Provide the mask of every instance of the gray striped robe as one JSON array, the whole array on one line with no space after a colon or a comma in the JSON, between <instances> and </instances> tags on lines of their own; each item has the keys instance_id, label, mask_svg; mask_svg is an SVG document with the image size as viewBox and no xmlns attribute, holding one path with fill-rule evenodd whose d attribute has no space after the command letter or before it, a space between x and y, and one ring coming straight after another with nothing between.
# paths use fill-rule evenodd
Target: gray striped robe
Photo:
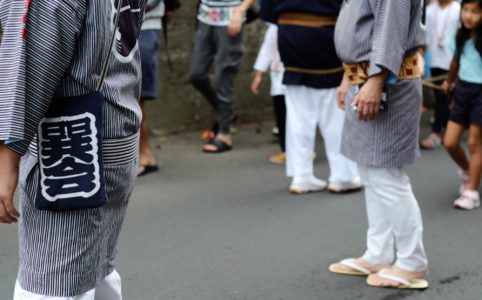
<instances>
[{"instance_id":1,"label":"gray striped robe","mask_svg":"<svg viewBox=\"0 0 482 300\"><path fill-rule=\"evenodd\" d=\"M37 128L53 97L81 95L96 90L102 63L108 50L108 41L112 32L116 0L64 0L31 1L26 24L22 24L26 0L0 0L0 20L4 33L0 48L0 140L15 139L21 140L7 146L23 156L20 177L20 205L19 242L20 262L18 278L23 289L38 294L62 297L74 296L94 288L97 282L113 271L117 240L136 176L137 166L137 136L141 115L138 104L140 79L140 66L137 40L146 0L123 0L116 42L113 48L108 72L102 92L105 96L103 107L103 136L105 140L103 151L108 154L104 159L105 178L108 203L100 208L68 212L38 211L33 204L37 188L38 164L35 145ZM22 31L25 27L26 35L22 39Z\"/></svg>"},{"instance_id":2,"label":"gray striped robe","mask_svg":"<svg viewBox=\"0 0 482 300\"><path fill-rule=\"evenodd\" d=\"M424 44L425 38L425 33L421 23L421 17L423 5L421 0L345 0L335 30L335 42L338 54L342 61L346 63L370 62L369 75L378 74L382 68L386 68L393 74L398 74L404 57ZM373 121L366 122L358 120L356 112L351 109L349 105L357 93L358 87L354 86L350 88L346 102L346 118L343 132L342 147L341 151L344 155L362 165L369 167L400 167L413 163L419 155L418 145L420 108L422 99L421 80L399 80L386 85L387 98L386 109Z\"/></svg>"}]
</instances>

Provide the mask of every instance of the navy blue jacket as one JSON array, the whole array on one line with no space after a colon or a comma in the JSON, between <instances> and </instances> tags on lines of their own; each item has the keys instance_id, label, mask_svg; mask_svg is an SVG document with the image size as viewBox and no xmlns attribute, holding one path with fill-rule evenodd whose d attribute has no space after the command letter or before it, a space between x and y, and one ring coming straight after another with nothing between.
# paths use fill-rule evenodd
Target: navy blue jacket
<instances>
[{"instance_id":1,"label":"navy blue jacket","mask_svg":"<svg viewBox=\"0 0 482 300\"><path fill-rule=\"evenodd\" d=\"M337 56L333 40L334 36L334 26L322 27L318 28L283 25L279 25L278 38L278 45L281 59L286 67L292 67L313 70L321 70L332 69L340 67L341 63ZM334 16L338 15L341 8L342 0L261 0L261 8L260 15L262 19L268 22L277 24L278 16L284 12L304 12L324 16ZM330 88L337 87L341 81L343 73L341 72L329 75L316 75L286 70L283 80L283 83L287 85L302 85L314 88Z\"/></svg>"}]
</instances>

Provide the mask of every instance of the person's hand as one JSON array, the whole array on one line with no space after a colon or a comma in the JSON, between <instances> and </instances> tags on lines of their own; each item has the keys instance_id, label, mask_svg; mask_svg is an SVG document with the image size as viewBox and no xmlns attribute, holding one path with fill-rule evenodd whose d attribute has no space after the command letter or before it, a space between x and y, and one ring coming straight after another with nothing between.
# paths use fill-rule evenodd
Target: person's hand
<instances>
[{"instance_id":1,"label":"person's hand","mask_svg":"<svg viewBox=\"0 0 482 300\"><path fill-rule=\"evenodd\" d=\"M262 72L260 72L258 71L254 77L252 82L251 85L251 90L253 94L258 95L259 93L259 88L262 81Z\"/></svg>"},{"instance_id":2,"label":"person's hand","mask_svg":"<svg viewBox=\"0 0 482 300\"><path fill-rule=\"evenodd\" d=\"M347 92L349 88L350 84L348 77L349 76L345 73L343 76L342 82L341 83L339 87L336 95L337 105L340 109L345 110L345 103Z\"/></svg>"},{"instance_id":3,"label":"person's hand","mask_svg":"<svg viewBox=\"0 0 482 300\"><path fill-rule=\"evenodd\" d=\"M238 8L233 9L233 14L232 14L230 22L228 26L228 34L233 37L238 35L241 31L243 23L243 14L242 10Z\"/></svg>"},{"instance_id":4,"label":"person's hand","mask_svg":"<svg viewBox=\"0 0 482 300\"><path fill-rule=\"evenodd\" d=\"M373 120L378 116L380 109L383 86L384 86L386 76L381 75L383 74L379 74L369 78L366 82L362 87L356 96L351 105L352 107L356 107L359 119L365 121Z\"/></svg>"},{"instance_id":5,"label":"person's hand","mask_svg":"<svg viewBox=\"0 0 482 300\"><path fill-rule=\"evenodd\" d=\"M0 144L0 215L0 223L5 223L7 224L16 223L20 215L16 209L13 202L13 196L18 182L19 166L20 156L5 146L3 140Z\"/></svg>"},{"instance_id":6,"label":"person's hand","mask_svg":"<svg viewBox=\"0 0 482 300\"><path fill-rule=\"evenodd\" d=\"M171 22L174 12L170 11L166 11L164 17L166 18L166 22L169 23Z\"/></svg>"},{"instance_id":7,"label":"person's hand","mask_svg":"<svg viewBox=\"0 0 482 300\"><path fill-rule=\"evenodd\" d=\"M448 94L453 91L454 87L455 89L455 84L448 81L449 80L444 80L441 86L443 90L446 94Z\"/></svg>"}]
</instances>

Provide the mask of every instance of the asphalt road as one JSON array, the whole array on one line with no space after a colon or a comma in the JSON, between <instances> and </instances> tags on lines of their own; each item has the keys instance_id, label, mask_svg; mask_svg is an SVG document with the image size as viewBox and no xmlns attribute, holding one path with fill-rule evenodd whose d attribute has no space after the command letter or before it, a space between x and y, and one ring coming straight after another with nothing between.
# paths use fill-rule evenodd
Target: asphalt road
<instances>
[{"instance_id":1,"label":"asphalt road","mask_svg":"<svg viewBox=\"0 0 482 300\"><path fill-rule=\"evenodd\" d=\"M409 299L426 300L482 300L482 209L468 212L454 210L451 203L457 194L458 184L456 169L443 149L425 152L417 164L408 168L415 194L419 200L424 218L424 240L430 263L429 289L422 292L371 288L366 286L363 278L345 277L331 274L326 270L329 264L342 258L358 256L364 251L366 222L363 193L335 195L326 192L295 197L288 193L289 180L284 175L283 167L268 163L266 157L278 150L269 133L270 124L266 123L261 134L256 134L254 127L243 127L235 138L235 149L230 153L219 155L207 155L200 152L201 142L195 133L174 136L162 141L162 149L155 151L161 166L161 172L140 178L133 196L119 244L118 269L123 279L124 299L131 300L342 300L356 299L383 300ZM16 226L1 225L0 230L0 300L11 299L18 264ZM322 150L322 144L318 143L315 173L325 179L328 174L326 159Z\"/></svg>"}]
</instances>

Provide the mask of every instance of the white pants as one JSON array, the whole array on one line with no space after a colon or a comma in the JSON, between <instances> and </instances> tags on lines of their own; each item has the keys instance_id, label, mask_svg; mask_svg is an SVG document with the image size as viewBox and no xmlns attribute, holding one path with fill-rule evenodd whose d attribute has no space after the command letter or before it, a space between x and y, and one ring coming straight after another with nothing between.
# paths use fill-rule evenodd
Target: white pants
<instances>
[{"instance_id":1,"label":"white pants","mask_svg":"<svg viewBox=\"0 0 482 300\"><path fill-rule=\"evenodd\" d=\"M365 189L367 216L368 216L367 249L363 257L367 262L374 264L392 264L396 255L395 265L410 272L423 271L427 269L427 260L422 239L423 227L420 209L411 187L410 179L404 170L399 168L384 169L380 168L369 168L358 165L359 170Z\"/></svg>"},{"instance_id":2,"label":"white pants","mask_svg":"<svg viewBox=\"0 0 482 300\"><path fill-rule=\"evenodd\" d=\"M18 281L16 282L14 294L14 300L122 300L121 287L121 279L119 274L115 270L102 280L94 289L90 290L83 294L72 297L57 297L40 295L28 292L22 289Z\"/></svg>"},{"instance_id":3,"label":"white pants","mask_svg":"<svg viewBox=\"0 0 482 300\"><path fill-rule=\"evenodd\" d=\"M315 145L316 131L318 126L324 140L325 148L330 170L329 182L349 182L354 180L358 175L356 164L340 154L341 136L345 117L343 111L336 106L336 96L337 88L327 89L316 89L303 86L298 86L288 85L285 96L287 111L286 130L287 176L292 177L313 176L313 161L312 157Z\"/></svg>"}]
</instances>

